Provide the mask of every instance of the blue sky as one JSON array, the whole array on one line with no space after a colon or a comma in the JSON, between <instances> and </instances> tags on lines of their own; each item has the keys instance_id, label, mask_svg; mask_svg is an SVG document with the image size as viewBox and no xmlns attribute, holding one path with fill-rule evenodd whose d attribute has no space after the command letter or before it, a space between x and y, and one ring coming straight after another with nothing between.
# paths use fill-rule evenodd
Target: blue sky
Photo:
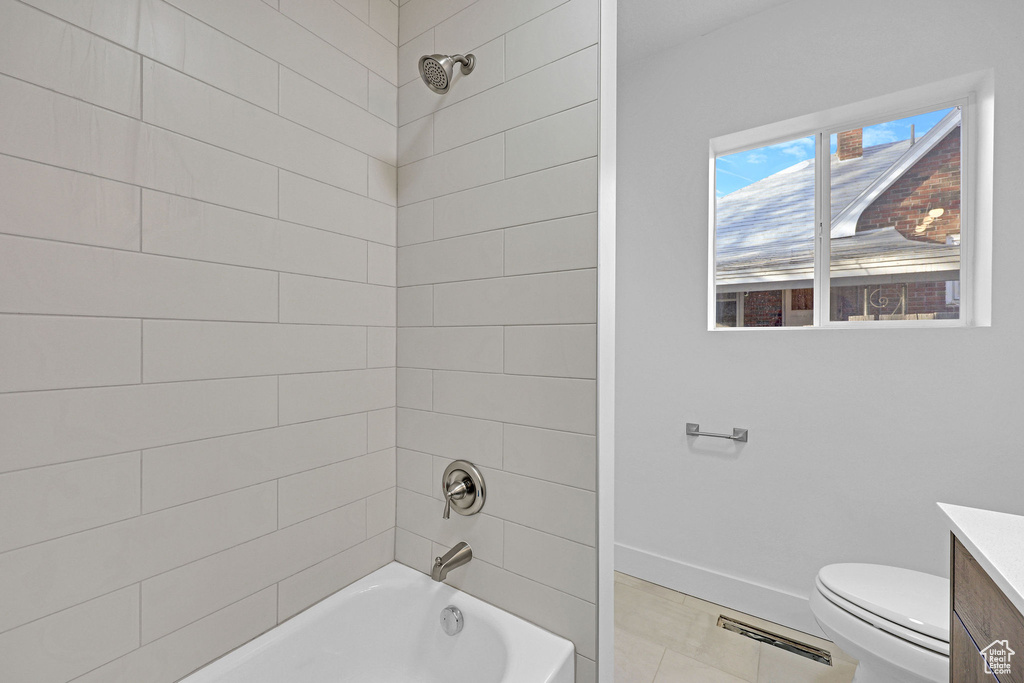
<instances>
[{"instance_id":1,"label":"blue sky","mask_svg":"<svg viewBox=\"0 0 1024 683\"><path fill-rule=\"evenodd\" d=\"M813 158L815 154L814 135L739 153L717 157L716 162L716 196L721 197L804 160ZM915 126L915 137L920 138L951 110L945 109L901 119L864 127L864 147L909 139L911 125ZM834 153L836 148L836 135L831 135L830 151Z\"/></svg>"}]
</instances>

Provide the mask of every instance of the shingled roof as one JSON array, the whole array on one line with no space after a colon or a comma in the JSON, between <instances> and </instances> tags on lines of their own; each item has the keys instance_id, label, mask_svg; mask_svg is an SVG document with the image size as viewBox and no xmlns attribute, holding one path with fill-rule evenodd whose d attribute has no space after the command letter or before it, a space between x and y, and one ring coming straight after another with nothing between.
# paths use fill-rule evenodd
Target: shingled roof
<instances>
[{"instance_id":1,"label":"shingled roof","mask_svg":"<svg viewBox=\"0 0 1024 683\"><path fill-rule=\"evenodd\" d=\"M721 292L808 287L813 279L814 251L814 206L815 160L805 160L716 200L716 284ZM927 273L959 271L959 247L906 239L892 227L841 236L833 234L831 268L833 277L843 277L848 284L906 280L927 277ZM856 208L878 191L879 185L895 181L894 174L904 172L959 123L959 110L954 110L914 145L908 140L865 147L862 157L840 161L831 154L831 218L848 222L851 208Z\"/></svg>"}]
</instances>

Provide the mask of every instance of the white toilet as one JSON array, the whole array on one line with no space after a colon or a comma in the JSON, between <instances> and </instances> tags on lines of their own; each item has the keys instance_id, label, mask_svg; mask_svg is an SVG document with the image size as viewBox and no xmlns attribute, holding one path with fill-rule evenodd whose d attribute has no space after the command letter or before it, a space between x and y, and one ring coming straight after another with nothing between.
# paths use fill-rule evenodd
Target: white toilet
<instances>
[{"instance_id":1,"label":"white toilet","mask_svg":"<svg viewBox=\"0 0 1024 683\"><path fill-rule=\"evenodd\" d=\"M915 571L881 565L849 563L829 565L819 571L810 600L810 607L820 627L837 646L860 662L852 682L857 683L944 683L949 680L949 581L943 578Z\"/></svg>"}]
</instances>

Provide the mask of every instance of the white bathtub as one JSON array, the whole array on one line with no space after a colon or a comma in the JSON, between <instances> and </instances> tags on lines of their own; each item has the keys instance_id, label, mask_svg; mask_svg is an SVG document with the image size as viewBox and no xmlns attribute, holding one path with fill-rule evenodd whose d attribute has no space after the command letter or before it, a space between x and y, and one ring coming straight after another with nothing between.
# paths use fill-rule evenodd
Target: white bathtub
<instances>
[{"instance_id":1,"label":"white bathtub","mask_svg":"<svg viewBox=\"0 0 1024 683\"><path fill-rule=\"evenodd\" d=\"M564 639L398 563L391 563L181 681L186 683L574 683L574 646ZM458 607L464 615L464 629L453 637L445 634L440 625L440 612L449 604Z\"/></svg>"}]
</instances>

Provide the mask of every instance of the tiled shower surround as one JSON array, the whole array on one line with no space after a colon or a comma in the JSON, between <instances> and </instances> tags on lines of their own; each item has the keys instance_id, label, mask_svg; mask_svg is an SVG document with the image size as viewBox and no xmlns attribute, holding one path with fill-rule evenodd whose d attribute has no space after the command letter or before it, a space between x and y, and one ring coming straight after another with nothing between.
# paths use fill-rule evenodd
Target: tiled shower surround
<instances>
[{"instance_id":1,"label":"tiled shower surround","mask_svg":"<svg viewBox=\"0 0 1024 683\"><path fill-rule=\"evenodd\" d=\"M0 680L94 683L170 683L395 558L423 571L441 548L467 539L477 556L449 582L575 641L581 682L595 679L595 384L598 1L590 0L257 0L0 0ZM438 482L444 463L459 456L480 464L490 491L482 515L442 522ZM417 80L417 57L434 52L475 52L478 68L439 98Z\"/></svg>"},{"instance_id":2,"label":"tiled shower surround","mask_svg":"<svg viewBox=\"0 0 1024 683\"><path fill-rule=\"evenodd\" d=\"M424 571L434 557L462 539L473 545L474 561L449 575L450 583L572 640L577 648L577 680L594 680L596 649L596 381L598 64L599 4L594 0L502 0L410 2L401 7L399 59L397 497L396 559ZM482 468L488 499L480 515L441 520L440 478L447 462L464 457ZM471 52L478 58L473 74L456 79L448 95L439 98L420 83L415 67L419 54Z\"/></svg>"}]
</instances>

